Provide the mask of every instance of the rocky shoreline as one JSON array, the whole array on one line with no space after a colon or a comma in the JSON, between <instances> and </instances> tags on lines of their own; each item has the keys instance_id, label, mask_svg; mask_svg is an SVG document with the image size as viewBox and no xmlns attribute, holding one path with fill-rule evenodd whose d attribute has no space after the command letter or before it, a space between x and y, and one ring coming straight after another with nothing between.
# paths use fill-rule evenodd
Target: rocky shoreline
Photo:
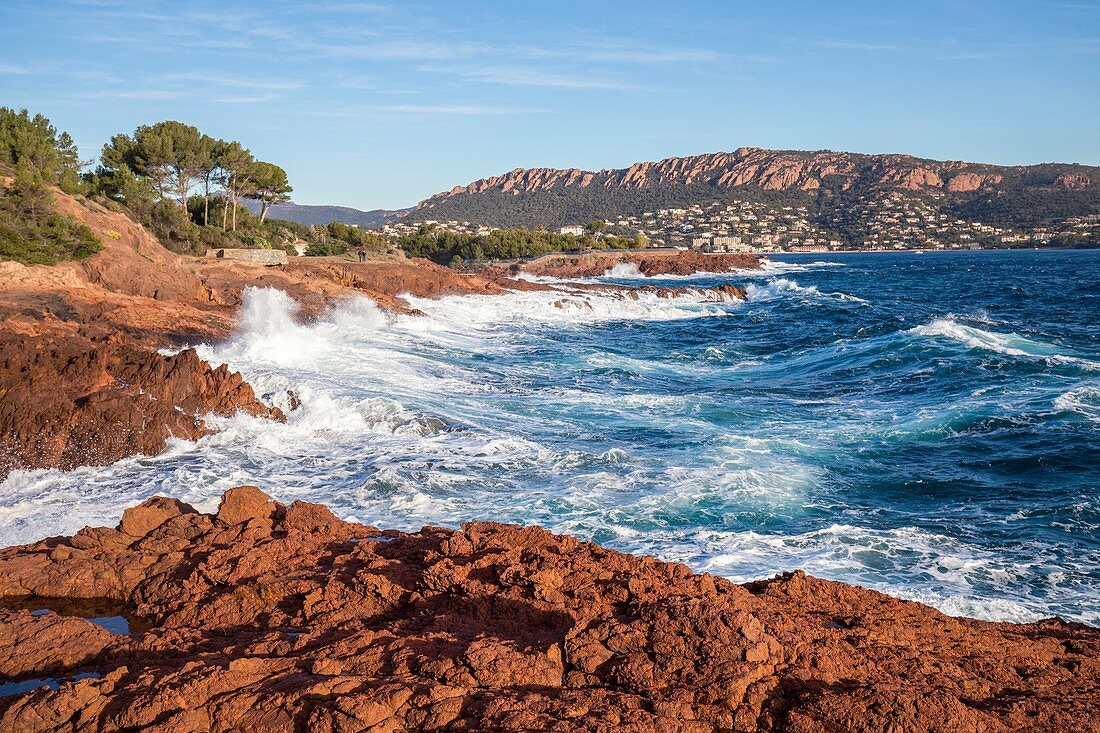
<instances>
[{"instance_id":1,"label":"rocky shoreline","mask_svg":"<svg viewBox=\"0 0 1100 733\"><path fill-rule=\"evenodd\" d=\"M1100 730L1100 630L1053 620L1019 625L951 618L925 606L796 572L741 586L682 566L624 554L536 528L472 522L457 530L428 527L410 535L341 521L321 505L276 503L254 486L227 491L216 514L202 514L176 500L157 496L125 512L117 528L88 528L76 534L0 551L0 677L33 689L0 697L0 729L7 731L376 731L427 730L681 731L1085 731Z\"/></svg>"},{"instance_id":2,"label":"rocky shoreline","mask_svg":"<svg viewBox=\"0 0 1100 733\"><path fill-rule=\"evenodd\" d=\"M362 264L343 258L293 258L287 265L272 267L224 259L182 258L166 250L148 231L125 216L83 198L55 192L56 209L80 220L105 244L103 251L86 260L49 267L0 263L0 481L13 469L74 467L110 463L131 455L159 453L171 436L193 440L211 432L202 417L240 412L282 419L279 409L260 400L240 375L200 361L191 350L168 356L158 350L179 350L191 344L227 339L233 332L237 312L249 287L271 287L283 290L300 304L303 318L316 317L350 294L368 295L386 312L416 313L401 296L498 295L518 290L542 289L577 294L585 286L540 284L514 279L515 271L489 267L465 274L424 260L381 254ZM687 262L681 253L626 253L642 267L730 269L726 263L714 260ZM700 292L702 298L722 301L745 297L742 290L729 286ZM662 298L683 295L691 288L647 288ZM638 297L631 289L619 289L625 297ZM617 253L612 264L625 261ZM598 254L590 262L606 261Z\"/></svg>"},{"instance_id":3,"label":"rocky shoreline","mask_svg":"<svg viewBox=\"0 0 1100 733\"><path fill-rule=\"evenodd\" d=\"M395 731L404 730L709 731L1100 731L1100 631L1054 620L1020 626L950 618L927 606L796 573L741 586L648 557L630 556L536 528L484 523L407 534L341 521L321 505L275 503L256 487L228 491L216 515L205 515L174 499L157 497L126 511L116 529L96 528L0 551L0 731ZM48 268L0 263L0 478L13 469L93 465L162 450L170 437L197 438L210 432L202 417L240 411L279 420L283 413L257 396L241 375L203 362L186 344L229 338L248 287L278 287L300 303L303 318L316 317L349 294L364 294L392 313L416 314L402 296L495 295L545 289L575 299L593 291L622 298L691 296L714 301L744 299L743 289L613 285L516 279L516 274L583 280L628 263L647 276L760 267L752 256L640 251L551 256L514 268L488 267L470 274L390 254L362 264L334 258L305 258L280 267L174 256L127 218L81 199L59 196L59 206L88 224L107 246L87 261Z\"/></svg>"}]
</instances>

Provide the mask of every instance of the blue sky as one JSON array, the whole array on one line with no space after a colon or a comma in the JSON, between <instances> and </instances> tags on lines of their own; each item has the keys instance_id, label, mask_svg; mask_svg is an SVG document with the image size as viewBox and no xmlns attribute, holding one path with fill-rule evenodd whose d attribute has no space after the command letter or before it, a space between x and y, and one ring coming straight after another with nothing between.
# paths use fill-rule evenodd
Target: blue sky
<instances>
[{"instance_id":1,"label":"blue sky","mask_svg":"<svg viewBox=\"0 0 1100 733\"><path fill-rule=\"evenodd\" d=\"M287 168L299 203L330 203L366 208L406 206L443 189L522 166L601 168L745 146L910 153L928 157L1010 163L1069 161L1100 165L1100 0L1065 2L964 1L892 2L434 2L157 2L2 0L0 4L0 104L41 111L74 136L84 157L92 158L111 134L163 119L182 119L213 135L240 140L257 155Z\"/></svg>"}]
</instances>

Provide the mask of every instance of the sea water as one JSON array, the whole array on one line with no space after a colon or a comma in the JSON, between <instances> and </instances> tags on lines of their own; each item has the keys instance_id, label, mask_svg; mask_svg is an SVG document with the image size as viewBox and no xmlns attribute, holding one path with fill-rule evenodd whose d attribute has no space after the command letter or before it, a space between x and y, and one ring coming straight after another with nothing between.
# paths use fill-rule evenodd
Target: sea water
<instances>
[{"instance_id":1,"label":"sea water","mask_svg":"<svg viewBox=\"0 0 1100 733\"><path fill-rule=\"evenodd\" d=\"M288 410L286 425L244 416L211 419L221 432L196 442L174 441L163 454L73 471L16 471L0 487L0 544L74 532L86 524L115 524L122 509L154 494L169 494L211 511L225 488L250 482L280 499L324 502L343 518L405 531L478 519L537 524L629 552L648 553L741 582L796 568L925 602L952 614L1023 622L1053 615L1100 624L1100 251L820 255L776 257L761 270L650 279L625 266L590 281L629 285L742 285L749 294L745 303L717 303L694 294L671 299L595 292L569 295L538 292L409 300L424 317L386 315L366 298L348 298L316 322L302 323L289 296L271 288L248 291L237 335L227 343L198 345L202 358L240 370L262 396ZM290 390L301 398L301 408L290 412Z\"/></svg>"}]
</instances>

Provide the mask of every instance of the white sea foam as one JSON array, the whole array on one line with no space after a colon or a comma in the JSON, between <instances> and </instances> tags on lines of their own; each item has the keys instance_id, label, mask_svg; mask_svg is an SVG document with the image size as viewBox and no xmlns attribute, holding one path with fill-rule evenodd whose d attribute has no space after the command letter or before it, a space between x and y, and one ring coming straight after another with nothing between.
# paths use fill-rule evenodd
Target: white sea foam
<instances>
[{"instance_id":1,"label":"white sea foam","mask_svg":"<svg viewBox=\"0 0 1100 733\"><path fill-rule=\"evenodd\" d=\"M661 321L730 314L732 304L715 302L714 296L704 291L689 291L671 298L663 298L652 292L637 292L630 295L616 290L601 291L597 290L573 291L556 290L524 292L489 296L453 296L435 299L402 296L412 305L429 316L432 324L453 331L468 329L484 330L521 325L580 325L623 320Z\"/></svg>"},{"instance_id":2,"label":"white sea foam","mask_svg":"<svg viewBox=\"0 0 1100 733\"><path fill-rule=\"evenodd\" d=\"M1084 386L1070 390L1054 399L1054 408L1059 411L1078 413L1093 422L1100 423L1100 387L1094 386Z\"/></svg>"},{"instance_id":3,"label":"white sea foam","mask_svg":"<svg viewBox=\"0 0 1100 733\"><path fill-rule=\"evenodd\" d=\"M978 349L1011 356L1046 360L1051 363L1073 364L1089 370L1100 370L1099 363L1061 352L1068 350L1056 345L1027 338L1015 333L1001 333L963 324L951 317L936 319L927 324L910 329L910 333L921 336L952 340L962 344L969 349Z\"/></svg>"},{"instance_id":4,"label":"white sea foam","mask_svg":"<svg viewBox=\"0 0 1100 733\"><path fill-rule=\"evenodd\" d=\"M654 552L739 582L766 578L786 570L801 569L821 577L872 586L897 596L929 604L949 614L999 621L1028 622L1050 616L1049 604L1063 600L1072 602L1072 594L1059 587L1058 568L1039 557L1032 564L1015 562L949 537L913 527L877 530L840 523L801 534L790 535L745 531L701 530L684 539L665 534L647 537L644 542L620 543L623 547L641 552ZM1032 600L1010 600L994 593L1037 577L1049 577L1051 585L1045 589L1046 597ZM1093 623L1100 621L1100 611L1092 610L1079 615L1080 620ZM910 581L918 575L928 580L915 588Z\"/></svg>"},{"instance_id":5,"label":"white sea foam","mask_svg":"<svg viewBox=\"0 0 1100 733\"><path fill-rule=\"evenodd\" d=\"M787 261L778 261L764 258L760 260L762 274L771 275L795 272L804 272L817 269L846 267L846 263L830 261L817 261L804 263ZM752 271L744 271L748 274Z\"/></svg>"},{"instance_id":6,"label":"white sea foam","mask_svg":"<svg viewBox=\"0 0 1100 733\"><path fill-rule=\"evenodd\" d=\"M616 264L604 273L604 277L625 279L645 277L636 264L632 262L625 262Z\"/></svg>"},{"instance_id":7,"label":"white sea foam","mask_svg":"<svg viewBox=\"0 0 1100 733\"><path fill-rule=\"evenodd\" d=\"M467 498L448 495L448 487L480 479L492 491L494 481L514 493L518 481L550 472L561 455L514 433L515 416L493 409L494 396L508 388L491 374L458 363L469 355L508 351L515 333L535 329L629 320L669 320L731 313L736 304L715 303L699 292L665 300L644 292L635 300L616 292L536 293L432 299L407 298L428 317L396 316L382 313L369 298L350 298L312 323L298 320L298 305L282 291L264 287L246 291L236 333L224 343L196 347L202 359L242 371L258 393L287 412L285 425L245 415L207 418L219 432L195 442L175 440L158 456L129 458L109 466L71 471L14 471L0 486L0 543L15 543L77 530L86 523L114 523L122 509L156 493L168 493L210 509L221 492L239 483L258 483L272 489L280 499L308 498L333 504L341 513L352 513L364 520L415 528L421 522L477 516ZM625 395L617 409L636 410L661 396ZM389 498L362 489L397 483L401 490ZM292 411L289 390L295 392L302 405ZM512 471L527 478L508 479Z\"/></svg>"},{"instance_id":8,"label":"white sea foam","mask_svg":"<svg viewBox=\"0 0 1100 733\"><path fill-rule=\"evenodd\" d=\"M751 302L758 302L772 300L787 294L793 295L807 299L815 299L830 298L863 304L868 302L863 299L849 294L838 292L822 292L815 286L804 286L787 278L773 278L763 285L749 283L746 287L747 298Z\"/></svg>"},{"instance_id":9,"label":"white sea foam","mask_svg":"<svg viewBox=\"0 0 1100 733\"><path fill-rule=\"evenodd\" d=\"M722 528L778 526L818 509L842 513L828 459L838 443L873 433L876 413L840 412L827 426L753 417L742 435L722 427L704 409L743 410L743 405L682 389L707 375L739 380L762 361L738 358L738 351L699 344L683 350L692 358L654 359L601 346L571 351L570 339L590 325L681 319L746 313L737 304L715 303L699 292L664 300L643 292L636 301L616 291L540 292L408 300L427 317L386 315L366 298L351 298L311 323L296 319L297 304L278 290L248 290L237 333L226 343L198 347L204 359L240 370L261 395L288 412L285 425L244 415L211 419L220 432L196 442L176 440L159 456L129 458L113 465L72 471L15 471L0 487L0 545L73 532L85 524L114 524L122 509L156 493L176 496L210 511L225 488L244 483L260 484L281 500L324 501L339 515L400 530L486 517L540 524L633 551L649 552L743 580L797 567L930 602L948 612L1025 621L1043 614L1044 599L1018 600L1030 576L1050 576L1049 602L1070 598L1046 560L1019 566L956 540L913 528L873 531L846 522L796 535L728 531ZM817 299L837 296L775 277L762 297ZM1075 388L1055 400L1055 408L1087 415L1100 394ZM614 373L598 385L539 378L539 374L604 369ZM844 345L873 352L899 338L893 334ZM515 358L527 348L554 354L529 361ZM647 429L658 437L651 443L622 438ZM796 356L775 362L780 369L799 365ZM804 359L820 360L823 354L810 350ZM293 411L290 389L302 400Z\"/></svg>"}]
</instances>

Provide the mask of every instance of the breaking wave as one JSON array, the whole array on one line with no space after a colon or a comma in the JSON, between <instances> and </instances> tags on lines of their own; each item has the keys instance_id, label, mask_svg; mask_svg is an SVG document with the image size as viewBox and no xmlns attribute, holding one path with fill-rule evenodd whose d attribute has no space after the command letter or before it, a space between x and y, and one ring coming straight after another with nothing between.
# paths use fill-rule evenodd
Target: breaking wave
<instances>
[{"instance_id":1,"label":"breaking wave","mask_svg":"<svg viewBox=\"0 0 1100 733\"><path fill-rule=\"evenodd\" d=\"M939 271L931 290L923 258L876 255L833 263L775 263L764 271L705 275L693 290L673 298L557 283L559 290L431 299L403 296L425 316L394 315L362 297L349 298L318 317L306 320L291 297L273 288L247 291L233 338L196 347L205 360L241 371L260 396L287 412L286 424L241 415L210 419L219 432L195 442L173 440L163 454L73 471L15 471L0 486L0 543L23 542L116 521L122 509L154 494L171 494L208 511L231 485L259 484L281 499L326 502L343 518L404 530L485 518L542 525L624 550L647 552L742 581L796 568L930 603L949 613L1005 620L1029 620L1054 614L1096 624L1100 555L1091 539L1099 530L1100 389L1092 303L1058 297L1085 288L1093 266L1043 264L1043 276L1064 284L1029 299L1025 311L1010 286L1034 275L1022 254L989 259L979 280L963 269ZM717 302L704 288L729 281L746 286L749 304ZM637 279L623 270L598 281ZM943 315L945 303L966 315Z\"/></svg>"},{"instance_id":2,"label":"breaking wave","mask_svg":"<svg viewBox=\"0 0 1100 733\"><path fill-rule=\"evenodd\" d=\"M1093 422L1100 423L1100 386L1083 386L1068 391L1055 399L1053 405L1056 410L1066 412L1076 413Z\"/></svg>"},{"instance_id":3,"label":"breaking wave","mask_svg":"<svg viewBox=\"0 0 1100 733\"><path fill-rule=\"evenodd\" d=\"M609 278L632 279L645 277L638 267L635 263L620 263L615 265L606 271L603 276Z\"/></svg>"},{"instance_id":4,"label":"breaking wave","mask_svg":"<svg viewBox=\"0 0 1100 733\"><path fill-rule=\"evenodd\" d=\"M794 294L808 298L829 298L856 303L865 304L869 301L859 297L840 292L823 292L815 286L803 286L792 280L785 278L773 278L763 285L749 282L745 288L749 301L766 301L787 294Z\"/></svg>"},{"instance_id":5,"label":"breaking wave","mask_svg":"<svg viewBox=\"0 0 1100 733\"><path fill-rule=\"evenodd\" d=\"M1002 333L990 331L960 323L953 318L938 318L929 323L911 329L911 333L922 336L955 341L970 349L984 350L1010 356L1031 358L1076 365L1091 370L1100 370L1100 362L1084 359L1071 354L1062 353L1065 349L1053 344L1030 339L1015 333Z\"/></svg>"}]
</instances>

